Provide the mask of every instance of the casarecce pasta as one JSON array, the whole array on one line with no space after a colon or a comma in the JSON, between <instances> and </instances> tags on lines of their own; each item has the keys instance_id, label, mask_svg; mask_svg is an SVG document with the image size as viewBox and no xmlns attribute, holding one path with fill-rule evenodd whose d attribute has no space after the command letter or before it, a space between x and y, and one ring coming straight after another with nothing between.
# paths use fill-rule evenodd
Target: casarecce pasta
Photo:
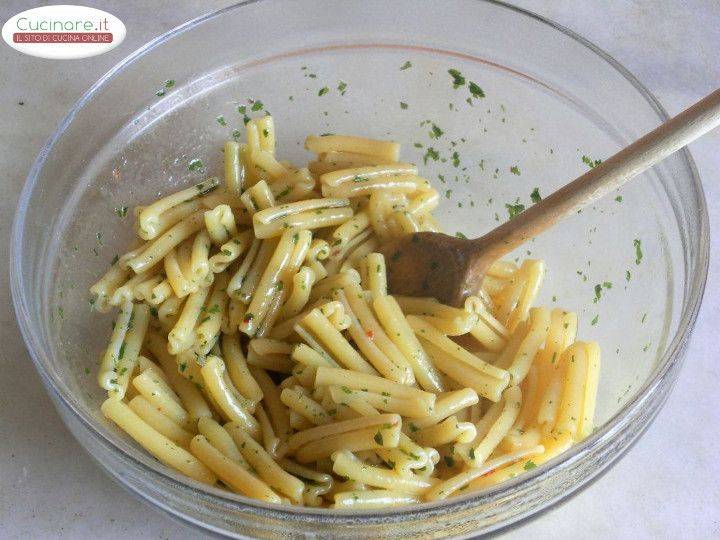
<instances>
[{"instance_id":1,"label":"casarecce pasta","mask_svg":"<svg viewBox=\"0 0 720 540\"><path fill-rule=\"evenodd\" d=\"M388 292L385 260L379 249L384 243L406 233L438 230L432 213L441 198L414 164L401 162L398 143L343 135L309 136L305 147L316 155L305 169L277 159L273 118L269 116L248 121L246 143L224 143L224 182L214 177L136 209L135 231L141 242L117 260L91 290L97 311L119 308L108 345L101 357L97 383L109 394L101 412L159 461L193 479L267 502L346 509L415 504L447 498L494 485L544 463L592 433L600 366L600 351L597 343L576 341L577 316L564 310L532 306L545 274L543 261L496 262L489 270L480 291L461 307L444 306L432 298L395 297Z\"/></svg>"}]
</instances>

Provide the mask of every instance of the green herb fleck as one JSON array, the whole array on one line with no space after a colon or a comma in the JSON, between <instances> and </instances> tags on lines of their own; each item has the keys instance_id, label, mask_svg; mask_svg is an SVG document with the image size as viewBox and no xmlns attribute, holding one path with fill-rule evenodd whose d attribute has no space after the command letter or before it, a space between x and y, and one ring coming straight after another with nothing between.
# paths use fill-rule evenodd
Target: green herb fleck
<instances>
[{"instance_id":1,"label":"green herb fleck","mask_svg":"<svg viewBox=\"0 0 720 540\"><path fill-rule=\"evenodd\" d=\"M412 63L408 60L400 67L400 70L404 70L408 69L412 67Z\"/></svg>"},{"instance_id":2,"label":"green herb fleck","mask_svg":"<svg viewBox=\"0 0 720 540\"><path fill-rule=\"evenodd\" d=\"M318 96L322 96L328 93L329 92L329 88L326 86L325 86L318 91Z\"/></svg>"},{"instance_id":3,"label":"green herb fleck","mask_svg":"<svg viewBox=\"0 0 720 540\"><path fill-rule=\"evenodd\" d=\"M510 167L510 172L515 175L520 176L521 174L519 167L516 165Z\"/></svg>"},{"instance_id":4,"label":"green herb fleck","mask_svg":"<svg viewBox=\"0 0 720 540\"><path fill-rule=\"evenodd\" d=\"M225 117L222 115L218 115L216 118L217 123L222 126L226 126L227 124Z\"/></svg>"},{"instance_id":5,"label":"green herb fleck","mask_svg":"<svg viewBox=\"0 0 720 540\"><path fill-rule=\"evenodd\" d=\"M634 238L633 243L635 250L636 257L635 260L635 264L638 265L641 263L643 256L642 248L640 239L635 239Z\"/></svg>"},{"instance_id":6,"label":"green herb fleck","mask_svg":"<svg viewBox=\"0 0 720 540\"><path fill-rule=\"evenodd\" d=\"M264 106L262 102L259 100L258 100L254 102L251 107L251 111L256 112L262 110Z\"/></svg>"},{"instance_id":7,"label":"green herb fleck","mask_svg":"<svg viewBox=\"0 0 720 540\"><path fill-rule=\"evenodd\" d=\"M583 154L581 158L583 163L585 163L588 167L592 169L596 167L602 163L602 160L600 159L593 160L587 156Z\"/></svg>"},{"instance_id":8,"label":"green herb fleck","mask_svg":"<svg viewBox=\"0 0 720 540\"><path fill-rule=\"evenodd\" d=\"M512 219L525 210L525 206L521 203L510 204L506 203L505 206L508 209L509 219Z\"/></svg>"},{"instance_id":9,"label":"green herb fleck","mask_svg":"<svg viewBox=\"0 0 720 540\"><path fill-rule=\"evenodd\" d=\"M537 466L532 460L528 460L524 465L524 470L530 470L537 467Z\"/></svg>"},{"instance_id":10,"label":"green herb fleck","mask_svg":"<svg viewBox=\"0 0 720 540\"><path fill-rule=\"evenodd\" d=\"M484 98L485 94L481 87L479 87L476 83L471 81L468 86L469 90L474 98Z\"/></svg>"},{"instance_id":11,"label":"green herb fleck","mask_svg":"<svg viewBox=\"0 0 720 540\"><path fill-rule=\"evenodd\" d=\"M439 152L432 147L428 147L425 154L424 153L423 160L424 164L427 165L428 159L432 159L434 161L438 161L439 157L440 157Z\"/></svg>"},{"instance_id":12,"label":"green herb fleck","mask_svg":"<svg viewBox=\"0 0 720 540\"><path fill-rule=\"evenodd\" d=\"M531 200L533 203L537 203L541 201L542 199L538 187L535 187L530 196Z\"/></svg>"},{"instance_id":13,"label":"green herb fleck","mask_svg":"<svg viewBox=\"0 0 720 540\"><path fill-rule=\"evenodd\" d=\"M461 86L465 85L466 81L464 76L456 69L449 69L448 72L453 80L453 88L456 89Z\"/></svg>"},{"instance_id":14,"label":"green herb fleck","mask_svg":"<svg viewBox=\"0 0 720 540\"><path fill-rule=\"evenodd\" d=\"M195 159L190 160L188 164L188 170L193 171L199 171L203 170L204 166L203 161L197 158L193 158Z\"/></svg>"},{"instance_id":15,"label":"green herb fleck","mask_svg":"<svg viewBox=\"0 0 720 540\"><path fill-rule=\"evenodd\" d=\"M404 102L401 101L400 104L400 108L404 110L407 109L408 109L408 104Z\"/></svg>"}]
</instances>

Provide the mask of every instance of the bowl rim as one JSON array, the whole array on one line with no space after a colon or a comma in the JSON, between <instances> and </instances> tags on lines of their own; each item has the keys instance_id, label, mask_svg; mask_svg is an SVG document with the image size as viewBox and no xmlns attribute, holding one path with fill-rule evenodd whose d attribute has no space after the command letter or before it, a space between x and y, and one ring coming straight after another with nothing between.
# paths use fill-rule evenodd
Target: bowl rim
<instances>
[{"instance_id":1,"label":"bowl rim","mask_svg":"<svg viewBox=\"0 0 720 540\"><path fill-rule=\"evenodd\" d=\"M130 460L150 476L157 475L165 481L172 482L197 494L215 497L225 504L239 505L246 511L288 520L295 520L310 516L326 524L341 523L362 518L375 522L384 517L397 517L408 520L426 518L494 498L519 486L537 482L581 460L594 448L605 446L639 414L671 374L679 370L682 363L682 355L696 322L707 278L709 262L709 219L704 191L696 166L687 147L678 152L688 169L692 186L695 190L699 231L699 244L696 256L696 271L687 277L687 292L678 323L678 328L650 378L639 388L625 406L589 437L557 457L527 473L489 489L446 500L405 507L365 510L336 510L273 505L203 485L173 471L152 467L123 450L117 443L109 438L59 391L40 358L45 355L36 330L30 323L28 299L23 294L25 277L22 272L24 224L29 204L46 160L77 114L103 87L128 67L147 53L178 35L229 12L254 4L272 0L245 0L187 21L151 40L118 62L92 85L75 103L42 147L29 172L20 196L12 226L9 264L11 292L16 318L27 349L46 388L52 393L57 405L61 403L80 421L99 442ZM661 123L670 117L657 99L633 74L613 57L585 38L556 22L525 9L497 0L474 0L504 9L534 20L564 34L605 61L629 82L655 111ZM575 484L570 490L555 499L565 499L602 472L615 460L611 459L598 470ZM662 407L663 399L654 403L653 415ZM555 502L550 499L531 512ZM517 514L510 521L522 519L528 515ZM184 516L185 521L199 526L194 519ZM503 527L507 520L502 520L491 528Z\"/></svg>"}]
</instances>

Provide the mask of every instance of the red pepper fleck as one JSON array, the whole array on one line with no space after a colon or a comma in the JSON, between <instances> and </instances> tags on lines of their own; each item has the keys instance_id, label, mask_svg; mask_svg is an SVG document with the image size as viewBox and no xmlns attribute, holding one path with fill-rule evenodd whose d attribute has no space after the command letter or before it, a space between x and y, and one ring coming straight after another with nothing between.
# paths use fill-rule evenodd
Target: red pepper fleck
<instances>
[{"instance_id":1,"label":"red pepper fleck","mask_svg":"<svg viewBox=\"0 0 720 540\"><path fill-rule=\"evenodd\" d=\"M375 336L374 331L372 330L367 330L366 333L367 337L372 340L374 340Z\"/></svg>"}]
</instances>

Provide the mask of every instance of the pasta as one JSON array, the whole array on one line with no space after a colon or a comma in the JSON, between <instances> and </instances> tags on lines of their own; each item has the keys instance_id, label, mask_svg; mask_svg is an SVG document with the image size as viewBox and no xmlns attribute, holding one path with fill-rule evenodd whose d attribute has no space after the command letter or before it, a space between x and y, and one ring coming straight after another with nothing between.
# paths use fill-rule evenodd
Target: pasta
<instances>
[{"instance_id":1,"label":"pasta","mask_svg":"<svg viewBox=\"0 0 720 540\"><path fill-rule=\"evenodd\" d=\"M395 297L389 289L381 246L403 234L439 230L432 213L441 198L413 164L401 162L398 143L344 135L308 136L305 147L316 155L305 169L277 158L274 120L267 116L246 122L246 143L231 141L224 145L224 182L214 177L136 209L134 229L140 240L90 288L93 308L103 313L118 308L108 345L101 356L97 380L108 396L100 408L105 416L162 463L199 482L221 485L244 496L268 502L340 509L375 508L440 500L492 486L550 460L592 433L600 371L600 349L596 343L576 341L577 315L568 311L532 306L545 276L542 260L497 261L490 267L479 291L460 307L445 306L432 298Z\"/></svg>"}]
</instances>

